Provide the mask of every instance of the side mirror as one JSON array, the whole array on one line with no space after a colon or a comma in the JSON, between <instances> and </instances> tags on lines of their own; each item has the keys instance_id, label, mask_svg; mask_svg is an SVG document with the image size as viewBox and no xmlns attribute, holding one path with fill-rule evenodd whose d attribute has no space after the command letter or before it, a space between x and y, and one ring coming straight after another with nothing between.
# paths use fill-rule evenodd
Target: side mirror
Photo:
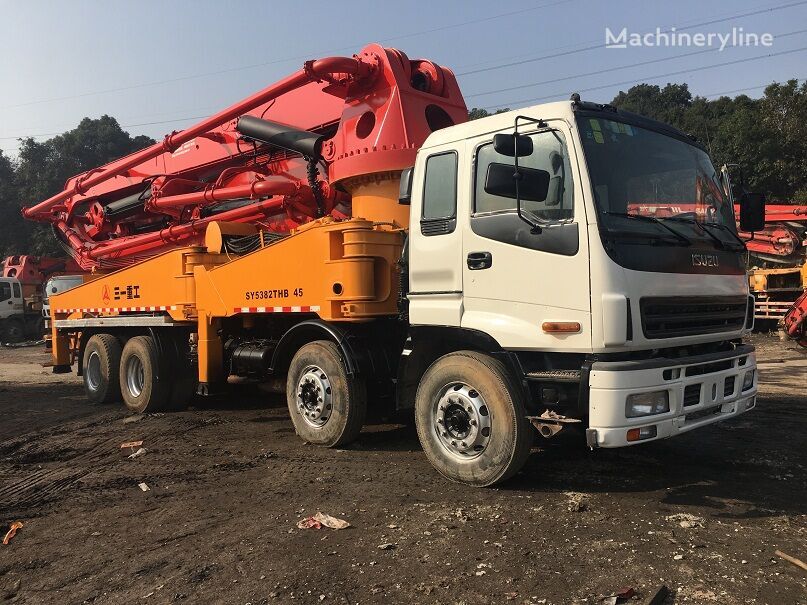
<instances>
[{"instance_id":1,"label":"side mirror","mask_svg":"<svg viewBox=\"0 0 807 605\"><path fill-rule=\"evenodd\" d=\"M400 179L399 196L399 205L411 205L411 199L413 176L414 167L410 167L402 170Z\"/></svg>"},{"instance_id":2,"label":"side mirror","mask_svg":"<svg viewBox=\"0 0 807 605\"><path fill-rule=\"evenodd\" d=\"M753 232L762 231L765 227L765 198L763 194L746 192L741 195L739 200L740 210L740 231Z\"/></svg>"},{"instance_id":3,"label":"side mirror","mask_svg":"<svg viewBox=\"0 0 807 605\"><path fill-rule=\"evenodd\" d=\"M494 149L499 154L508 157L524 157L532 155L533 151L533 139L526 135L514 134L507 134L501 133L494 136Z\"/></svg>"},{"instance_id":4,"label":"side mirror","mask_svg":"<svg viewBox=\"0 0 807 605\"><path fill-rule=\"evenodd\" d=\"M543 202L547 196L550 180L549 172L543 170L525 167L519 167L517 177L513 166L494 162L488 165L484 188L485 192L494 195L512 199L516 199L516 177L519 180L518 195L521 201Z\"/></svg>"}]
</instances>

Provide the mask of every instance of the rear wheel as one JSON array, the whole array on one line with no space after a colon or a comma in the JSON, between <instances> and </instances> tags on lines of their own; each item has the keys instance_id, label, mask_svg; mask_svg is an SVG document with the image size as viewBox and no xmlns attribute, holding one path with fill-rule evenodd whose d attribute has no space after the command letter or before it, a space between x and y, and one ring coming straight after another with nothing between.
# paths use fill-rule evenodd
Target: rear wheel
<instances>
[{"instance_id":1,"label":"rear wheel","mask_svg":"<svg viewBox=\"0 0 807 605\"><path fill-rule=\"evenodd\" d=\"M6 320L5 324L2 330L3 341L14 343L20 342L25 338L25 325L21 320L14 318Z\"/></svg>"},{"instance_id":2,"label":"rear wheel","mask_svg":"<svg viewBox=\"0 0 807 605\"><path fill-rule=\"evenodd\" d=\"M366 388L364 382L348 376L344 362L335 344L329 341L315 341L304 346L296 353L290 365L286 387L288 408L297 433L303 439L308 442L329 447L337 447L353 441L359 434L366 416Z\"/></svg>"},{"instance_id":3,"label":"rear wheel","mask_svg":"<svg viewBox=\"0 0 807 605\"><path fill-rule=\"evenodd\" d=\"M418 436L428 459L439 472L450 479L475 486L489 486L507 480L522 468L529 454L534 434L525 414L521 393L502 364L491 356L469 351L461 351L443 356L432 364L422 378L416 395L415 414Z\"/></svg>"},{"instance_id":4,"label":"rear wheel","mask_svg":"<svg viewBox=\"0 0 807 605\"><path fill-rule=\"evenodd\" d=\"M171 392L171 385L165 364L161 363L154 339L149 336L137 336L130 339L124 346L120 361L120 376L122 397L127 408L134 413L141 413L162 411L166 408Z\"/></svg>"},{"instance_id":5,"label":"rear wheel","mask_svg":"<svg viewBox=\"0 0 807 605\"><path fill-rule=\"evenodd\" d=\"M85 392L87 399L93 403L108 403L120 400L121 396L119 377L119 371L122 347L120 341L114 336L110 334L96 334L89 339L85 346L82 361L82 373Z\"/></svg>"}]
</instances>

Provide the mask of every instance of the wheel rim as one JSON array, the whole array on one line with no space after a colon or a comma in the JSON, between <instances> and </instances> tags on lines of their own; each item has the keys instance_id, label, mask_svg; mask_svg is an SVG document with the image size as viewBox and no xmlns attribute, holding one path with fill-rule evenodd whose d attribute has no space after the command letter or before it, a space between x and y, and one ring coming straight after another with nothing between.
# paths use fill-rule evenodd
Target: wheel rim
<instances>
[{"instance_id":1,"label":"wheel rim","mask_svg":"<svg viewBox=\"0 0 807 605\"><path fill-rule=\"evenodd\" d=\"M332 409L332 388L327 374L320 368L316 366L308 366L303 371L296 389L296 403L298 412L309 426L316 428L322 428L330 420Z\"/></svg>"},{"instance_id":2,"label":"wheel rim","mask_svg":"<svg viewBox=\"0 0 807 605\"><path fill-rule=\"evenodd\" d=\"M480 456L489 444L491 433L490 411L485 401L478 391L471 386L464 383L453 383L443 388L432 409L432 425L439 442L449 455L458 460L469 460Z\"/></svg>"},{"instance_id":3,"label":"wheel rim","mask_svg":"<svg viewBox=\"0 0 807 605\"><path fill-rule=\"evenodd\" d=\"M8 335L11 340L17 340L23 338L23 329L17 323L12 323L8 329Z\"/></svg>"},{"instance_id":4,"label":"wheel rim","mask_svg":"<svg viewBox=\"0 0 807 605\"><path fill-rule=\"evenodd\" d=\"M101 362L100 357L97 351L92 351L89 356L85 373L89 389L96 392L101 386Z\"/></svg>"},{"instance_id":5,"label":"wheel rim","mask_svg":"<svg viewBox=\"0 0 807 605\"><path fill-rule=\"evenodd\" d=\"M125 370L127 387L131 395L136 398L142 393L145 381L144 368L142 361L138 356L133 355L127 360Z\"/></svg>"}]
</instances>

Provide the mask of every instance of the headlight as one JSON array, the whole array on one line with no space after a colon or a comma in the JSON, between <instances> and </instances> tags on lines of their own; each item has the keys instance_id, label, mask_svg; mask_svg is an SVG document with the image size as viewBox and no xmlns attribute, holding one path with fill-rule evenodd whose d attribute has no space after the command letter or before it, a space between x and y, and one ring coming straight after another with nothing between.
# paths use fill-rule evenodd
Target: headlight
<instances>
[{"instance_id":1,"label":"headlight","mask_svg":"<svg viewBox=\"0 0 807 605\"><path fill-rule=\"evenodd\" d=\"M746 372L744 376L742 387L742 391L748 390L752 388L754 381L754 377L755 371L751 370Z\"/></svg>"},{"instance_id":2,"label":"headlight","mask_svg":"<svg viewBox=\"0 0 807 605\"><path fill-rule=\"evenodd\" d=\"M626 400L625 417L631 418L663 413L670 411L668 391L661 391L628 395Z\"/></svg>"}]
</instances>

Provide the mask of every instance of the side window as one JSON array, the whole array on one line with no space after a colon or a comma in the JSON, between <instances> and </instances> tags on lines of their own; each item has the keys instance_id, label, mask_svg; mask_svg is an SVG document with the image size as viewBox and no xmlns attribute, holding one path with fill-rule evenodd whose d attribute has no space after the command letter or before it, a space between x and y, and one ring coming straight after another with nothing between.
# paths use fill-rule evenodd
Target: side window
<instances>
[{"instance_id":1,"label":"side window","mask_svg":"<svg viewBox=\"0 0 807 605\"><path fill-rule=\"evenodd\" d=\"M11 285L7 282L0 282L0 302L5 301L11 298Z\"/></svg>"},{"instance_id":2,"label":"side window","mask_svg":"<svg viewBox=\"0 0 807 605\"><path fill-rule=\"evenodd\" d=\"M19 298L21 297L21 288L19 283L15 282L13 284L13 289L14 297Z\"/></svg>"},{"instance_id":3,"label":"side window","mask_svg":"<svg viewBox=\"0 0 807 605\"><path fill-rule=\"evenodd\" d=\"M426 159L421 224L421 231L424 236L439 235L453 232L456 224L457 189L457 164L458 160L456 152L447 152L430 156Z\"/></svg>"},{"instance_id":4,"label":"side window","mask_svg":"<svg viewBox=\"0 0 807 605\"><path fill-rule=\"evenodd\" d=\"M550 222L573 219L573 190L572 173L563 135L556 131L544 131L531 135L534 150L530 156L519 156L519 165L527 169L539 170L548 173L548 185L544 199L522 199L522 209L534 215L539 219ZM491 164L501 164L512 166L514 162L513 158L499 155L491 142L478 148L476 162L474 215L516 211L516 199L489 193L485 189L486 180Z\"/></svg>"}]
</instances>

